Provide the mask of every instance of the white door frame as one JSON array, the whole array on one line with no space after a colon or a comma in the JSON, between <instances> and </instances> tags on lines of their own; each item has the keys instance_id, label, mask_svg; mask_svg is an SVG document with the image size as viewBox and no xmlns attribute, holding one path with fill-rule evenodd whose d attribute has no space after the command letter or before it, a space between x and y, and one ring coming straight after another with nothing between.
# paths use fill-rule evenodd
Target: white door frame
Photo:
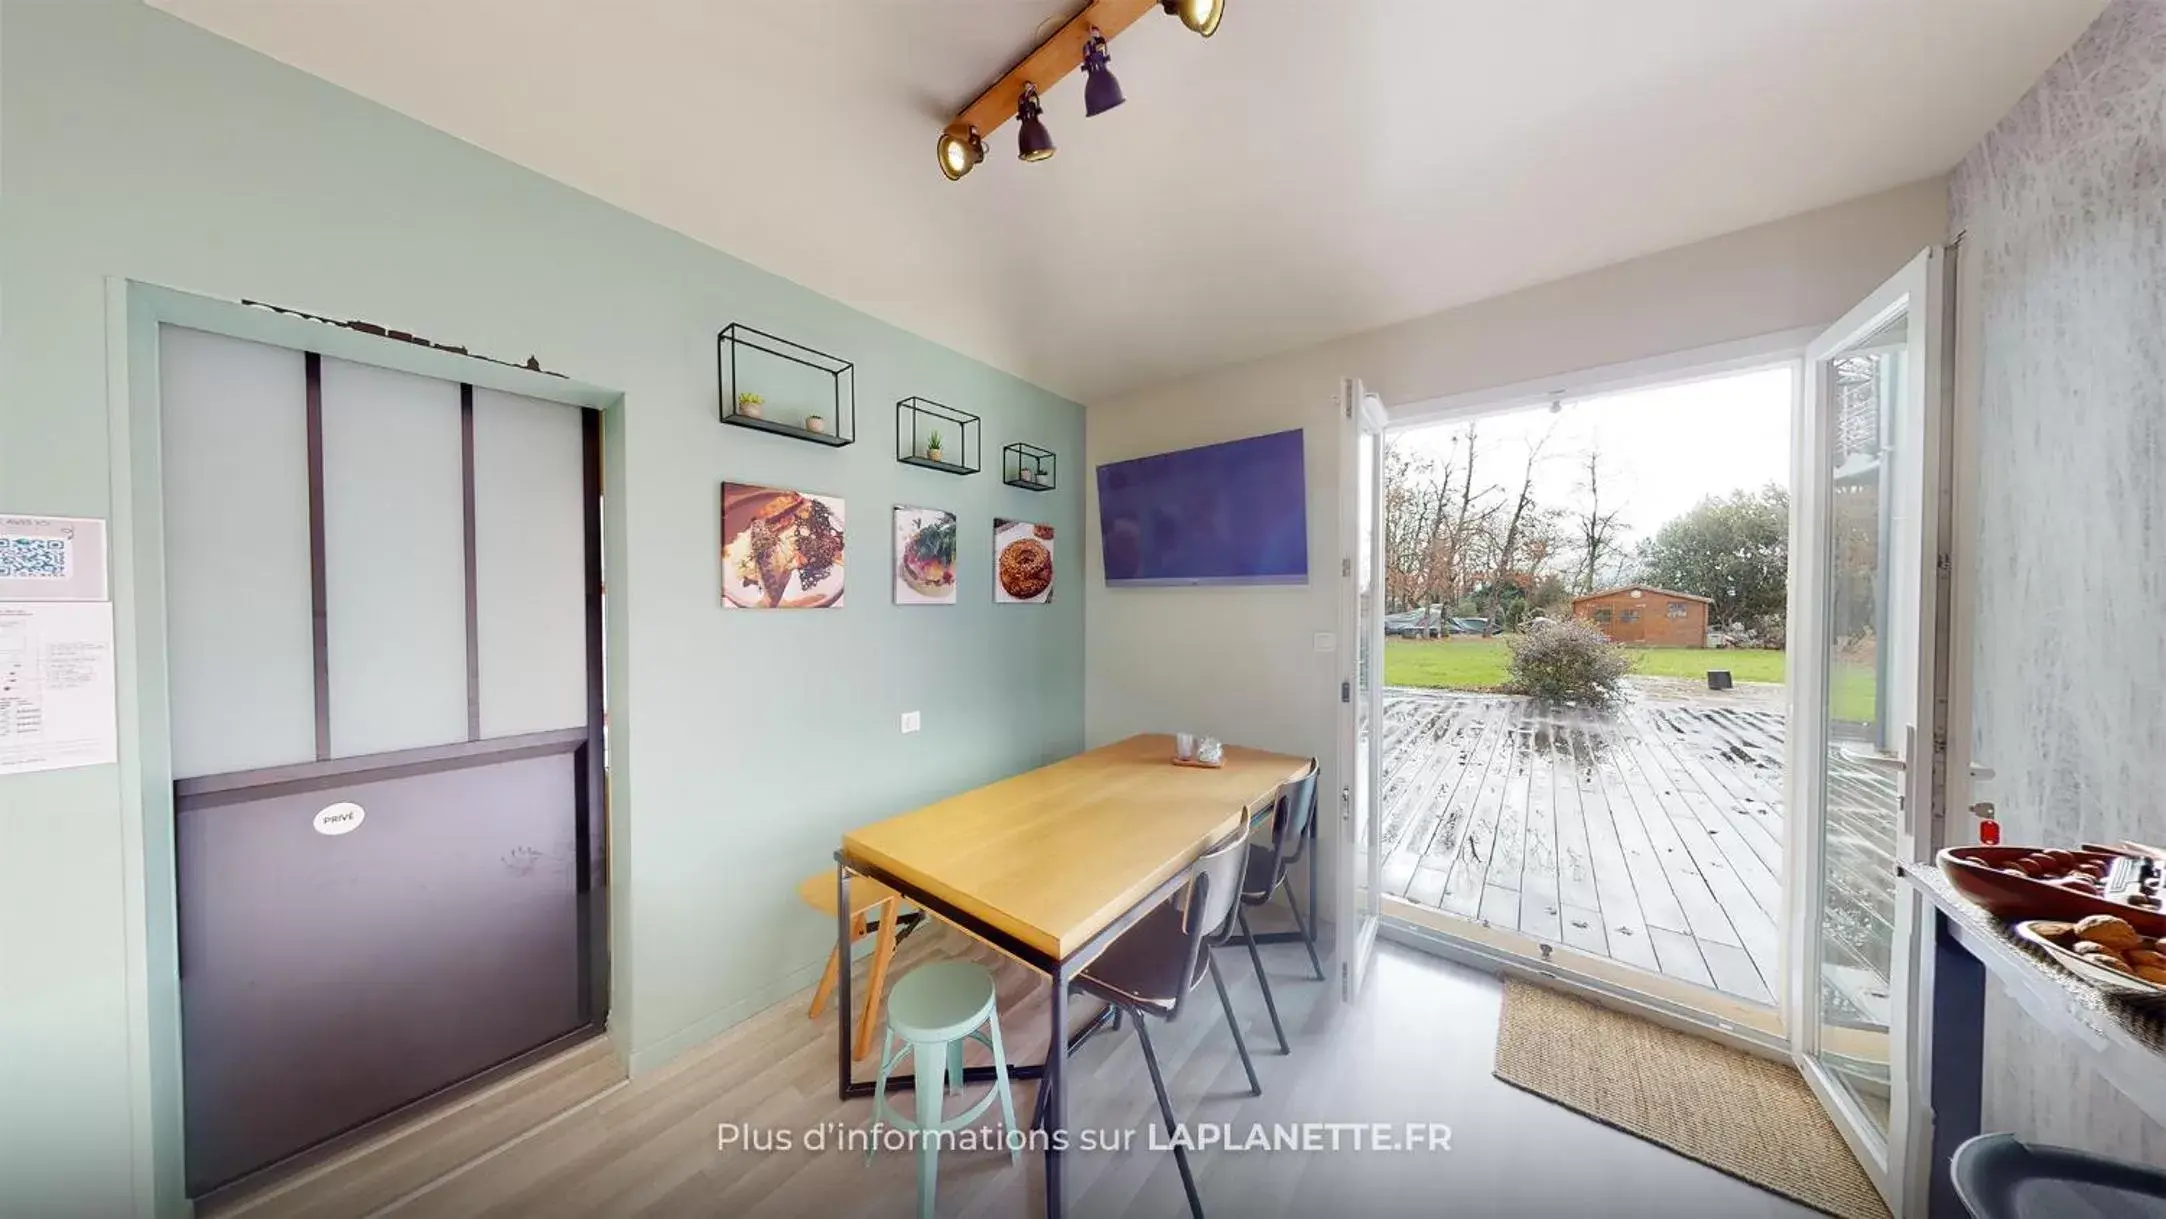
<instances>
[{"instance_id":1,"label":"white door frame","mask_svg":"<svg viewBox=\"0 0 2166 1219\"><path fill-rule=\"evenodd\" d=\"M1380 400L1364 391L1359 379L1342 379L1339 406L1341 428L1340 617L1343 646L1339 693L1339 791L1334 879L1338 949L1343 998L1350 1003L1359 996L1381 923L1381 829L1382 623L1382 442L1390 421ZM1361 580L1364 569L1375 586L1366 622L1361 612ZM1373 461L1367 504L1362 504L1361 461L1365 450ZM1364 757L1358 743L1360 713L1366 711L1371 744ZM1364 548L1360 525L1363 508L1369 512L1372 526ZM1364 832L1368 849L1359 849Z\"/></svg>"},{"instance_id":2,"label":"white door frame","mask_svg":"<svg viewBox=\"0 0 2166 1219\"><path fill-rule=\"evenodd\" d=\"M1894 726L1881 751L1902 765L1903 810L1898 818L1897 857L1903 865L1928 864L1942 837L1945 805L1940 777L1947 761L1946 715L1950 683L1968 689L1948 642L1968 635L1951 621L1949 541L1958 533L1951 509L1953 436L1947 406L1951 361L1946 263L1940 248L1922 252L1815 341L1805 354L1804 391L1794 420L1789 617L1791 707L1786 764L1786 937L1782 1002L1794 1062L1896 1214L1922 1214L1931 1142L1931 1118L1923 1078L1925 923L1916 893L1901 882L1895 888L1889 1044L1890 1123L1885 1139L1845 1089L1820 1066L1816 986L1820 947L1812 884L1822 865L1820 823L1825 797L1827 662L1819 647L1827 628L1826 516L1829 498L1830 416L1823 406L1825 357L1845 351L1903 311L1911 319L1906 454L1916 457L1916 486L1901 489L1911 525L1896 543L1915 558L1890 596L1914 636L1900 645L1901 709L1913 736Z\"/></svg>"},{"instance_id":3,"label":"white door frame","mask_svg":"<svg viewBox=\"0 0 2166 1219\"><path fill-rule=\"evenodd\" d=\"M128 967L127 1021L130 1050L139 1064L129 1083L131 1153L138 1215L179 1216L191 1207L185 1188L173 788L170 745L164 564L159 328L169 324L507 392L604 413L608 421L622 420L624 396L600 386L123 277L105 278L111 485L110 528L120 751L119 830L124 860L119 886L128 911L123 947ZM605 583L623 588L623 513L604 513ZM622 482L621 447L606 439L605 494L614 503ZM624 927L626 888L613 881L606 892L611 927ZM624 971L611 973L613 1019L620 1022L628 1008ZM619 850L624 818L609 818L610 850ZM613 635L621 600L605 598L605 614ZM618 707L618 742L630 733ZM612 1041L622 1065L629 1047ZM613 652L604 671L613 675L619 662ZM614 694L622 685L605 676L605 688Z\"/></svg>"},{"instance_id":4,"label":"white door frame","mask_svg":"<svg viewBox=\"0 0 2166 1219\"><path fill-rule=\"evenodd\" d=\"M1391 407L1389 433L1468 421L1557 401L1596 398L1656 387L1672 387L1762 370L1786 369L1791 377L1792 430L1804 408L1803 359L1819 328L1802 327ZM1784 1031L1734 1020L1719 1011L1698 1007L1675 995L1631 987L1612 978L1598 977L1548 958L1509 953L1430 924L1387 915L1393 924L1387 937L1485 971L1524 971L1572 993L1652 1019L1764 1057L1787 1061L1789 1047ZM1794 888L1787 874L1782 878L1782 927L1793 917ZM1774 990L1788 972L1790 946L1785 935ZM1779 1018L1785 1010L1778 993L1769 1019ZM1789 490L1796 499L1794 469Z\"/></svg>"}]
</instances>

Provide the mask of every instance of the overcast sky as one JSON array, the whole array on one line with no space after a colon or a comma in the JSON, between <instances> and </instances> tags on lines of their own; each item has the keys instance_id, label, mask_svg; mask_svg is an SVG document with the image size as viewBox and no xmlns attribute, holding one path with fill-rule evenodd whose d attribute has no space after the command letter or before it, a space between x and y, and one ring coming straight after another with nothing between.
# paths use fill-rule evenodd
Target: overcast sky
<instances>
[{"instance_id":1,"label":"overcast sky","mask_svg":"<svg viewBox=\"0 0 2166 1219\"><path fill-rule=\"evenodd\" d=\"M1584 506L1585 454L1599 444L1604 511L1615 503L1625 529L1621 542L1631 548L1709 495L1788 482L1792 369L1784 366L1687 384L1567 401L1557 414L1545 405L1479 420L1477 486L1502 485L1515 492L1529 445L1550 432L1535 474L1536 501L1574 511ZM1423 427L1395 435L1393 441L1464 467L1452 446L1464 423Z\"/></svg>"}]
</instances>

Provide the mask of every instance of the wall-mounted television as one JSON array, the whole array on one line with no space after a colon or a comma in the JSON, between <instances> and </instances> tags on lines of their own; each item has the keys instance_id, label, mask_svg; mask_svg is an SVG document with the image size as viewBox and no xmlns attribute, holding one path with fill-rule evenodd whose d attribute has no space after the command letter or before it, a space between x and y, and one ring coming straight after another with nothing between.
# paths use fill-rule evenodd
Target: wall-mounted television
<instances>
[{"instance_id":1,"label":"wall-mounted television","mask_svg":"<svg viewBox=\"0 0 2166 1219\"><path fill-rule=\"evenodd\" d=\"M1096 470L1105 579L1109 586L1293 584L1306 583L1307 563L1303 433L1298 429L1097 466Z\"/></svg>"}]
</instances>

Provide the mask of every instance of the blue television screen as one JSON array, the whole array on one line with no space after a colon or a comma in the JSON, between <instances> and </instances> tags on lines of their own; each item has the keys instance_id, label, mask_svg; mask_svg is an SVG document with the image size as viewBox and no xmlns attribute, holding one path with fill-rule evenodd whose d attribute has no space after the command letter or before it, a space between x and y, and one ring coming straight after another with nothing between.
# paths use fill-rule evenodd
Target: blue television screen
<instances>
[{"instance_id":1,"label":"blue television screen","mask_svg":"<svg viewBox=\"0 0 2166 1219\"><path fill-rule=\"evenodd\" d=\"M1097 477L1105 577L1109 585L1287 584L1307 582L1303 433L1298 429L1098 466Z\"/></svg>"}]
</instances>

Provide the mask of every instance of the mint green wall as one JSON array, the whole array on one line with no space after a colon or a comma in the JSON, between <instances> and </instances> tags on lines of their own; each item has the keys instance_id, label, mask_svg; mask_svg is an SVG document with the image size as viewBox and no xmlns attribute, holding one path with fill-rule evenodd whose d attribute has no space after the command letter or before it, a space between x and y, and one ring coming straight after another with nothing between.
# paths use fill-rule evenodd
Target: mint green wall
<instances>
[{"instance_id":1,"label":"mint green wall","mask_svg":"<svg viewBox=\"0 0 2166 1219\"><path fill-rule=\"evenodd\" d=\"M824 950L821 921L795 904L794 883L821 864L841 829L1072 751L1082 744L1082 594L1072 573L1050 607L994 607L987 554L995 514L1050 521L1079 561L1083 413L1071 403L610 207L128 0L3 0L0 30L0 510L106 516L129 510L126 435L108 415L109 385L127 374L128 313L108 304L108 276L388 323L497 355L524 357L624 396L611 421L610 535L617 1029L637 1071L666 1060L808 981ZM108 1215L170 1207L176 1112L170 1065L171 924L158 882L171 859L138 819L163 745L125 739L123 765L0 779L0 1213ZM850 597L839 612L726 615L718 606L718 484L726 477L840 494L848 500ZM857 362L860 443L837 452L718 425L713 333L735 319L798 338ZM965 565L959 607L899 610L888 592L889 508L898 502L947 507L962 514ZM987 472L964 480L900 466L892 458L892 402L914 392L982 413ZM998 446L1020 438L1060 452L1071 487L1037 496L999 485ZM686 124L686 155L733 156L725 115ZM922 735L897 732L902 710L923 711ZM121 581L119 613L144 612Z\"/></svg>"}]
</instances>

